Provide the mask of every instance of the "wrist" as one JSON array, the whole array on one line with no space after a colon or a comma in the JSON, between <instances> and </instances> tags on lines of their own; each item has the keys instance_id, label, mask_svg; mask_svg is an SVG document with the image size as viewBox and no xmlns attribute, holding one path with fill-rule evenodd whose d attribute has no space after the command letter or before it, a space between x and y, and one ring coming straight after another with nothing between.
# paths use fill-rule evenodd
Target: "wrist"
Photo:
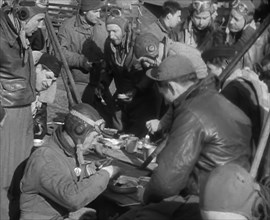
<instances>
[{"instance_id":1,"label":"wrist","mask_svg":"<svg viewBox=\"0 0 270 220\"><path fill-rule=\"evenodd\" d=\"M101 168L101 170L107 171L109 175L110 179L111 178L113 174L113 170L111 166L109 166Z\"/></svg>"}]
</instances>

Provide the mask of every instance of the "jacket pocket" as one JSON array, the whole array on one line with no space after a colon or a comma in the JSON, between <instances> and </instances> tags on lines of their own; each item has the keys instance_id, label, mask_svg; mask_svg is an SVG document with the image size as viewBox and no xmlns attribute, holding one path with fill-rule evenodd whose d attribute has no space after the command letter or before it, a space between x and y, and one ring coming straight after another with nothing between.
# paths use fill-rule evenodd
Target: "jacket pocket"
<instances>
[{"instance_id":1,"label":"jacket pocket","mask_svg":"<svg viewBox=\"0 0 270 220\"><path fill-rule=\"evenodd\" d=\"M14 80L3 81L2 83L3 89L8 91L13 92L25 89L27 88L27 84L25 80L23 79L12 79Z\"/></svg>"}]
</instances>

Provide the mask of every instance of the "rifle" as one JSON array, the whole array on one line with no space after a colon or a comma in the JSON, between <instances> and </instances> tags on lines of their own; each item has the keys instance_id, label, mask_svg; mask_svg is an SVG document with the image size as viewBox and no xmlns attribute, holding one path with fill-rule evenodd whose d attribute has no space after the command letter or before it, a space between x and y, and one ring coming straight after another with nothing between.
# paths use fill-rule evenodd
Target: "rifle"
<instances>
[{"instance_id":1,"label":"rifle","mask_svg":"<svg viewBox=\"0 0 270 220\"><path fill-rule=\"evenodd\" d=\"M68 77L71 87L73 91L76 104L80 103L82 102L76 88L75 83L73 77L71 73L65 57L61 49L60 44L57 38L55 31L53 27L49 16L47 12L45 18L45 22L48 32L49 38L52 44L54 50L58 57L62 61L64 69L64 71L61 71L61 75L63 80L69 102L69 106L71 107L74 105L74 101L71 94L70 88L67 81L66 76ZM65 71L66 75L64 73Z\"/></svg>"}]
</instances>

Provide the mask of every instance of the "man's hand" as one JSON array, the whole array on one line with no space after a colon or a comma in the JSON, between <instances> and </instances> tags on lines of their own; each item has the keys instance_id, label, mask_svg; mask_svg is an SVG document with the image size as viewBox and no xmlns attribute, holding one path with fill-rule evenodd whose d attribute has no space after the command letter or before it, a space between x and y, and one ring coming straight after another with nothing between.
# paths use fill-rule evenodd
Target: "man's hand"
<instances>
[{"instance_id":1,"label":"man's hand","mask_svg":"<svg viewBox=\"0 0 270 220\"><path fill-rule=\"evenodd\" d=\"M92 67L92 63L90 62L85 58L83 61L83 68L87 71L89 72L90 71Z\"/></svg>"},{"instance_id":2,"label":"man's hand","mask_svg":"<svg viewBox=\"0 0 270 220\"><path fill-rule=\"evenodd\" d=\"M131 90L124 94L118 94L118 99L121 100L121 101L126 103L131 102L136 95L137 93L137 89L132 89L134 90Z\"/></svg>"},{"instance_id":3,"label":"man's hand","mask_svg":"<svg viewBox=\"0 0 270 220\"><path fill-rule=\"evenodd\" d=\"M159 130L161 129L160 124L160 120L156 119L152 119L154 120L150 120L146 122L146 126L148 130L151 134L153 134Z\"/></svg>"},{"instance_id":4,"label":"man's hand","mask_svg":"<svg viewBox=\"0 0 270 220\"><path fill-rule=\"evenodd\" d=\"M121 171L120 167L113 165L109 165L111 166L104 167L100 170L105 170L109 173L110 177L110 178L114 178L116 176L120 174L120 169Z\"/></svg>"}]
</instances>

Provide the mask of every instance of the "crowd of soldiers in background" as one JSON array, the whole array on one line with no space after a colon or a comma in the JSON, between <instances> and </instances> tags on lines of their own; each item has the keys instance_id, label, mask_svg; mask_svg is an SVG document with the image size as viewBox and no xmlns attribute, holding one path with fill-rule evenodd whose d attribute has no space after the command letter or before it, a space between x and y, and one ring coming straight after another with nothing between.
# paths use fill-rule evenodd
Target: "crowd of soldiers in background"
<instances>
[{"instance_id":1,"label":"crowd of soldiers in background","mask_svg":"<svg viewBox=\"0 0 270 220\"><path fill-rule=\"evenodd\" d=\"M263 32L224 79L222 74L239 53L244 49L269 14L269 2L264 2L256 9L251 0L236 0L223 4L209 0L192 0L189 6L184 8L178 1L169 0L164 2L160 16L150 24L141 12L139 1L135 6L124 1L116 1L110 4L105 0L81 0L78 13L64 22L56 33L65 62L52 49L52 45L43 20L49 3L45 0L14 0L12 3L3 1L1 11L0 108L1 184L1 213L3 219L7 218L8 202L6 195L8 190L10 203L23 213L13 211L9 213L10 219L49 218L75 211L93 200L103 189L96 190L94 194L77 196L75 208L60 195L52 196L57 190L63 190L57 185L51 185L40 193L60 205L65 204L65 211L54 207L46 207L43 197L36 202L30 195L32 178L33 173L38 174L42 171L32 169L37 152L28 164L21 188L23 192L21 199L17 188L10 185L15 170L29 155L34 144L36 149L43 144L47 131L47 103L53 102L57 87L56 80L60 73L63 63L67 62L75 87L69 82L66 89L71 91L71 97L75 100L77 94L83 103L89 104L93 109L79 103L79 107L70 106L71 111L64 123L71 123L54 135L67 140L65 131L74 142L73 147L84 143L89 135L84 128L80 130L84 123L95 127L100 118L104 119L106 127L114 129L121 133L132 134L141 139L149 134L153 142L160 138L169 137L166 147L158 159L158 165L143 196L144 208L127 213L118 219L140 219L140 215L145 212L145 219L164 219L164 217L179 219L225 219L269 219L269 145L266 150L255 182L248 173L255 155L268 114L270 103L269 95L270 81L270 27ZM111 166L105 170L109 175L102 174L102 180L94 183L106 188L107 181L118 172L116 167ZM169 203L163 204L165 198L180 194L182 200L172 200L178 204L175 208ZM197 203L200 197L200 209L188 209L180 203ZM215 182L227 181L227 187L220 189ZM74 115L81 120L82 125L72 119L75 110L80 113ZM245 182L244 186L239 186L242 190L229 187ZM155 207L147 205L154 202L162 205ZM234 193L238 195L236 200L231 199ZM93 114L86 114L86 110L93 111ZM220 192L220 199L213 197ZM251 202L246 194L254 197ZM84 179L93 176L88 173ZM47 177L55 172L50 170ZM136 7L135 16L132 7ZM43 189L45 183L38 187ZM240 176L235 179L234 173ZM17 206L20 200L21 209ZM198 195L193 197L184 195Z\"/></svg>"}]
</instances>

